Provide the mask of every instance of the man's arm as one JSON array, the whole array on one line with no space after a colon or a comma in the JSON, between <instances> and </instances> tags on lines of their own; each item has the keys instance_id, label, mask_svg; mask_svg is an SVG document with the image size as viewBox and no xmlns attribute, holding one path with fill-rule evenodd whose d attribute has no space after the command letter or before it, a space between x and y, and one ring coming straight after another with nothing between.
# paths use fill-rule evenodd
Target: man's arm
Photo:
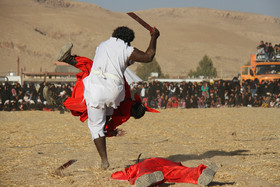
<instances>
[{"instance_id":1,"label":"man's arm","mask_svg":"<svg viewBox=\"0 0 280 187\"><path fill-rule=\"evenodd\" d=\"M152 61L156 53L156 49L157 39L159 37L160 33L158 29L156 27L153 32L151 34L151 38L150 43L146 51L147 52L144 52L136 48L134 48L134 50L131 55L128 59L128 63L130 61L134 61L143 63L147 63Z\"/></svg>"}]
</instances>

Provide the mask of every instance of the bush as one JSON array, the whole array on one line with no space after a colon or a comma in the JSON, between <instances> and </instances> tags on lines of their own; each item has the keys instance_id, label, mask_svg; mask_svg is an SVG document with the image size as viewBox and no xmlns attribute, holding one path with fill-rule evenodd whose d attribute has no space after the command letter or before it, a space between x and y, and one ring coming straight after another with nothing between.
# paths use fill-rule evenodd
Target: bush
<instances>
[{"instance_id":1,"label":"bush","mask_svg":"<svg viewBox=\"0 0 280 187\"><path fill-rule=\"evenodd\" d=\"M136 70L136 74L143 80L148 80L148 79L150 76L152 72L157 72L158 74L158 78L165 78L165 75L162 73L160 65L158 63L155 58L154 58L152 62L148 63L142 63L138 66Z\"/></svg>"},{"instance_id":2,"label":"bush","mask_svg":"<svg viewBox=\"0 0 280 187\"><path fill-rule=\"evenodd\" d=\"M213 63L211 59L210 59L206 54L200 62L199 61L199 65L196 69L196 71L192 71L191 69L188 75L191 77L192 76L197 77L201 76L208 77L213 77L213 78L217 77L217 71L215 67L214 68Z\"/></svg>"}]
</instances>

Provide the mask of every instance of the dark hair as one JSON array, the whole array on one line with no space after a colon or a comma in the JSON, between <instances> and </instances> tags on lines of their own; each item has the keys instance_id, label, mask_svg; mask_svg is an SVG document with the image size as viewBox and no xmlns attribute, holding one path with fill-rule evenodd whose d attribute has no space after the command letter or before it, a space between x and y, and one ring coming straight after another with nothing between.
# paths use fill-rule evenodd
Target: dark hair
<instances>
[{"instance_id":1,"label":"dark hair","mask_svg":"<svg viewBox=\"0 0 280 187\"><path fill-rule=\"evenodd\" d=\"M128 43L129 46L130 44L134 39L135 37L134 35L134 31L127 27L123 26L116 28L113 32L112 37L118 38L123 40L124 42Z\"/></svg>"},{"instance_id":2,"label":"dark hair","mask_svg":"<svg viewBox=\"0 0 280 187\"><path fill-rule=\"evenodd\" d=\"M138 119L144 116L146 109L146 108L142 103L136 102L132 105L130 113L130 115L134 117L136 119Z\"/></svg>"}]
</instances>

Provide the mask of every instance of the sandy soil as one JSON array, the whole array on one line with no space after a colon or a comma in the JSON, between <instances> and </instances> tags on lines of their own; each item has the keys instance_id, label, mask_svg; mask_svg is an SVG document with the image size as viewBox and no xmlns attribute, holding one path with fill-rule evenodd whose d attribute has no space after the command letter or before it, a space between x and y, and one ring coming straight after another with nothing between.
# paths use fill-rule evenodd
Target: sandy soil
<instances>
[{"instance_id":1,"label":"sandy soil","mask_svg":"<svg viewBox=\"0 0 280 187\"><path fill-rule=\"evenodd\" d=\"M224 108L222 109L184 109L162 110L160 114L147 114L140 120L129 119L131 120L121 127L127 132L126 136L109 138L107 142L109 158L111 167L108 171L99 170L99 157L91 140L87 125L80 122L78 118L72 116L68 113L64 114L57 112L0 112L1 125L0 134L0 186L130 186L129 182L110 179L110 175L116 171L122 170L127 166L133 164L141 152L142 158L159 157L167 158L173 161L182 162L184 166L193 167L202 164L207 165L211 162L216 162L220 167L211 186L267 186L280 186L280 144L279 109L249 108ZM54 174L54 170L70 159L77 159L77 162L67 168L63 173L67 176L61 177ZM197 186L192 184L167 183L161 186Z\"/></svg>"}]
</instances>

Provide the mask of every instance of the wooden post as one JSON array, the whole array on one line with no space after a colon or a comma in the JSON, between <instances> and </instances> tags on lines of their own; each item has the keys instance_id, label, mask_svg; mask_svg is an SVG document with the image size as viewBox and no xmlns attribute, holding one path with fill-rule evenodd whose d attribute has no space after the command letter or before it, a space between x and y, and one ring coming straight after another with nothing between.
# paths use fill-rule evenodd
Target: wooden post
<instances>
[{"instance_id":1,"label":"wooden post","mask_svg":"<svg viewBox=\"0 0 280 187\"><path fill-rule=\"evenodd\" d=\"M18 55L17 62L17 76L20 76L20 64L19 57Z\"/></svg>"}]
</instances>

